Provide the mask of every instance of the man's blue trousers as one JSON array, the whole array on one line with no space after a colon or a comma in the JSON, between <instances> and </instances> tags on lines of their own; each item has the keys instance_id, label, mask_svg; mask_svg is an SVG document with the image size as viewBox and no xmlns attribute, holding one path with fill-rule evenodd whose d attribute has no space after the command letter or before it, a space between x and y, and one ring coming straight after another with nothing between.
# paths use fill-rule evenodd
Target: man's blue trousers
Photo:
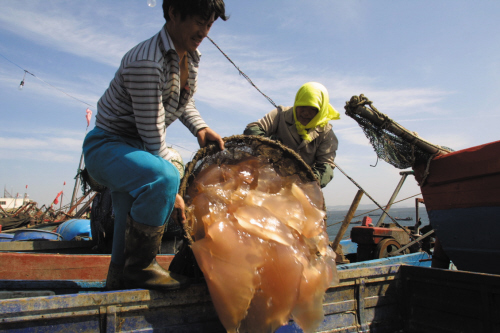
<instances>
[{"instance_id":1,"label":"man's blue trousers","mask_svg":"<svg viewBox=\"0 0 500 333\"><path fill-rule=\"evenodd\" d=\"M127 214L136 222L153 226L160 226L165 224L173 209L180 182L179 172L173 164L166 160L145 150L143 140L118 135L96 127L87 134L83 144L83 150L85 163L88 173L100 184L107 187L111 190L115 221L113 240L112 261L121 266L124 262L124 249Z\"/></svg>"}]
</instances>

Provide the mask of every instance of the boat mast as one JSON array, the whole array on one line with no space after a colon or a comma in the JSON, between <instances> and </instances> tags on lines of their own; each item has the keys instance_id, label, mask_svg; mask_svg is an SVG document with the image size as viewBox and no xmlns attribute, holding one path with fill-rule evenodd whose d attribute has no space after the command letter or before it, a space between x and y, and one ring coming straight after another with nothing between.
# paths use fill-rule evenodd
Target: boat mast
<instances>
[{"instance_id":1,"label":"boat mast","mask_svg":"<svg viewBox=\"0 0 500 333\"><path fill-rule=\"evenodd\" d=\"M80 180L79 173L83 166L83 156L84 158L83 152L82 152L79 164L77 176L75 182L74 188L72 196L70 203L70 210L76 200L77 192L79 188L80 182L79 184Z\"/></svg>"}]
</instances>

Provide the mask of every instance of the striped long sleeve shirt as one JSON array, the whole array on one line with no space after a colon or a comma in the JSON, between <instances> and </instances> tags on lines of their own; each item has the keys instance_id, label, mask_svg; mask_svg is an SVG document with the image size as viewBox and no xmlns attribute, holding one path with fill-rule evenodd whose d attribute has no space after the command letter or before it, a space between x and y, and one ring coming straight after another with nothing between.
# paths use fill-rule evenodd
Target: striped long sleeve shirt
<instances>
[{"instance_id":1,"label":"striped long sleeve shirt","mask_svg":"<svg viewBox=\"0 0 500 333\"><path fill-rule=\"evenodd\" d=\"M126 53L121 62L120 66L106 91L98 102L98 112L96 118L96 126L115 134L132 137L139 138L144 142L145 150L169 160L169 152L165 142L166 128L178 118L195 135L201 128L209 127L203 120L195 106L193 95L196 91L198 68L201 54L197 51L187 53L187 60L189 73L186 86L180 89L180 74L179 59L165 25L160 32L151 38L139 44Z\"/></svg>"}]
</instances>

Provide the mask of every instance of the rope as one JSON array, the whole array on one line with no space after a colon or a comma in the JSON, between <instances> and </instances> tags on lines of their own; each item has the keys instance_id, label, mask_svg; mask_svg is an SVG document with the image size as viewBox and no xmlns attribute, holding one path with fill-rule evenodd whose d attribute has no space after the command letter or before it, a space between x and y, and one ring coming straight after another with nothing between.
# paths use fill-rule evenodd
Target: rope
<instances>
[{"instance_id":1,"label":"rope","mask_svg":"<svg viewBox=\"0 0 500 333\"><path fill-rule=\"evenodd\" d=\"M24 74L29 74L44 83L57 90L71 98L74 99L79 102L93 108L96 106L92 105L75 97L71 95L51 84L45 81L39 77L25 69L20 66L7 58L4 55L0 54L0 56L17 67L21 69L26 73ZM24 78L23 76L23 80L24 82Z\"/></svg>"},{"instance_id":2,"label":"rope","mask_svg":"<svg viewBox=\"0 0 500 333\"><path fill-rule=\"evenodd\" d=\"M277 106L272 99L262 92L252 81L244 72L239 69L239 68L221 49L211 38L207 36L207 37L212 43L226 58L238 71L256 90L260 93L276 108L277 108Z\"/></svg>"},{"instance_id":3,"label":"rope","mask_svg":"<svg viewBox=\"0 0 500 333\"><path fill-rule=\"evenodd\" d=\"M212 43L226 58L250 84L266 98L273 106L277 108L276 104L256 86L246 74L242 72L239 68L221 49L211 38L207 36L207 37ZM381 205L376 202L366 191L350 177L339 167L337 163L334 163L337 168L350 180L372 200L396 225L406 231L411 239L411 233L402 226L391 216L383 209ZM372 106L372 102L365 97L364 95L360 95L360 99L357 105L361 105L368 104L372 108L378 112L374 106ZM391 119L384 115L386 121Z\"/></svg>"},{"instance_id":4,"label":"rope","mask_svg":"<svg viewBox=\"0 0 500 333\"><path fill-rule=\"evenodd\" d=\"M385 210L380 204L376 201L355 181L350 177L335 163L336 167L356 186L366 194L366 196L372 200L372 202L376 204L394 223L403 230L410 236L410 240L412 237L411 233L402 226L387 212Z\"/></svg>"},{"instance_id":5,"label":"rope","mask_svg":"<svg viewBox=\"0 0 500 333\"><path fill-rule=\"evenodd\" d=\"M401 202L412 198L416 196L421 195L422 194L420 193L413 195L397 201L393 203L393 205ZM370 213L378 210L378 208L365 212L354 216L353 215L353 219ZM343 220L327 225L327 228L332 226L337 225L343 222ZM351 224L353 223L352 221Z\"/></svg>"}]
</instances>

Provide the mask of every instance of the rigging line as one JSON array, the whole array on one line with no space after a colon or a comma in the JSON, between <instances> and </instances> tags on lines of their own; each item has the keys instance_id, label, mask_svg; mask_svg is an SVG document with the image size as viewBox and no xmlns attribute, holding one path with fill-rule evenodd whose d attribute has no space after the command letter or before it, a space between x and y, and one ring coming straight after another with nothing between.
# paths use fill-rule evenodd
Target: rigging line
<instances>
[{"instance_id":1,"label":"rigging line","mask_svg":"<svg viewBox=\"0 0 500 333\"><path fill-rule=\"evenodd\" d=\"M23 68L0 53L0 56L17 67L24 71L24 72L29 74L46 84L55 89L63 93L69 97L74 99L90 107L95 108L96 106L97 105L92 105L73 96L45 81L39 77L34 74ZM193 153L192 151L183 147L179 145L173 144L170 145L176 146L187 151L191 153ZM86 135L88 130L88 126L87 125L86 133Z\"/></svg>"},{"instance_id":2,"label":"rigging line","mask_svg":"<svg viewBox=\"0 0 500 333\"><path fill-rule=\"evenodd\" d=\"M34 74L23 68L6 57L2 54L0 54L0 56L17 67L21 69L26 73L30 74L31 75L42 82L57 90L71 98L77 100L77 101L86 105L93 108L97 106L96 105L92 105L73 96L69 94L57 87L45 81L39 77Z\"/></svg>"},{"instance_id":3,"label":"rigging line","mask_svg":"<svg viewBox=\"0 0 500 333\"><path fill-rule=\"evenodd\" d=\"M395 220L380 204L376 201L355 181L344 172L338 165L339 164L334 163L338 170L342 173L356 186L365 193L368 198L372 200L372 202L376 204L386 215L388 217L399 227L407 233L410 237L412 240L412 236L410 232L408 231Z\"/></svg>"},{"instance_id":4,"label":"rigging line","mask_svg":"<svg viewBox=\"0 0 500 333\"><path fill-rule=\"evenodd\" d=\"M29 72L15 63L10 60L0 53L0 56L3 57L3 58L17 67L30 74L33 75L33 74Z\"/></svg>"},{"instance_id":5,"label":"rigging line","mask_svg":"<svg viewBox=\"0 0 500 333\"><path fill-rule=\"evenodd\" d=\"M268 99L271 104L277 108L276 104L256 86L246 74L242 72L239 68L221 49L211 38L207 36L207 37L212 43L227 59L251 85L261 93L264 97ZM350 180L372 200L396 225L404 230L405 230L400 224L381 207L381 205L376 202L367 192L363 190L359 184L358 184L350 177L339 167L337 163L335 163L336 167Z\"/></svg>"},{"instance_id":6,"label":"rigging line","mask_svg":"<svg viewBox=\"0 0 500 333\"><path fill-rule=\"evenodd\" d=\"M272 99L262 92L252 81L243 71L241 71L239 67L229 58L213 40L208 36L205 38L208 38L212 43L226 58L238 71L256 90L260 93L276 108L277 108L277 106Z\"/></svg>"},{"instance_id":7,"label":"rigging line","mask_svg":"<svg viewBox=\"0 0 500 333\"><path fill-rule=\"evenodd\" d=\"M393 205L398 203L412 198L416 196L421 195L421 193L418 193L416 194L397 201L392 204ZM353 216L353 219L370 213L378 210L378 208L365 212L364 212L355 216ZM327 225L327 228L341 223L343 222L343 220L341 221L335 222L331 224Z\"/></svg>"},{"instance_id":8,"label":"rigging line","mask_svg":"<svg viewBox=\"0 0 500 333\"><path fill-rule=\"evenodd\" d=\"M188 149L176 144L171 143L171 144L169 145L174 146L178 147L188 152L193 153L194 153L194 152ZM170 144L166 143L168 145Z\"/></svg>"},{"instance_id":9,"label":"rigging line","mask_svg":"<svg viewBox=\"0 0 500 333\"><path fill-rule=\"evenodd\" d=\"M38 77L36 75L32 74L34 77L46 84L57 90L71 98L92 108L96 107L96 105L92 105L73 96L60 89Z\"/></svg>"}]
</instances>

